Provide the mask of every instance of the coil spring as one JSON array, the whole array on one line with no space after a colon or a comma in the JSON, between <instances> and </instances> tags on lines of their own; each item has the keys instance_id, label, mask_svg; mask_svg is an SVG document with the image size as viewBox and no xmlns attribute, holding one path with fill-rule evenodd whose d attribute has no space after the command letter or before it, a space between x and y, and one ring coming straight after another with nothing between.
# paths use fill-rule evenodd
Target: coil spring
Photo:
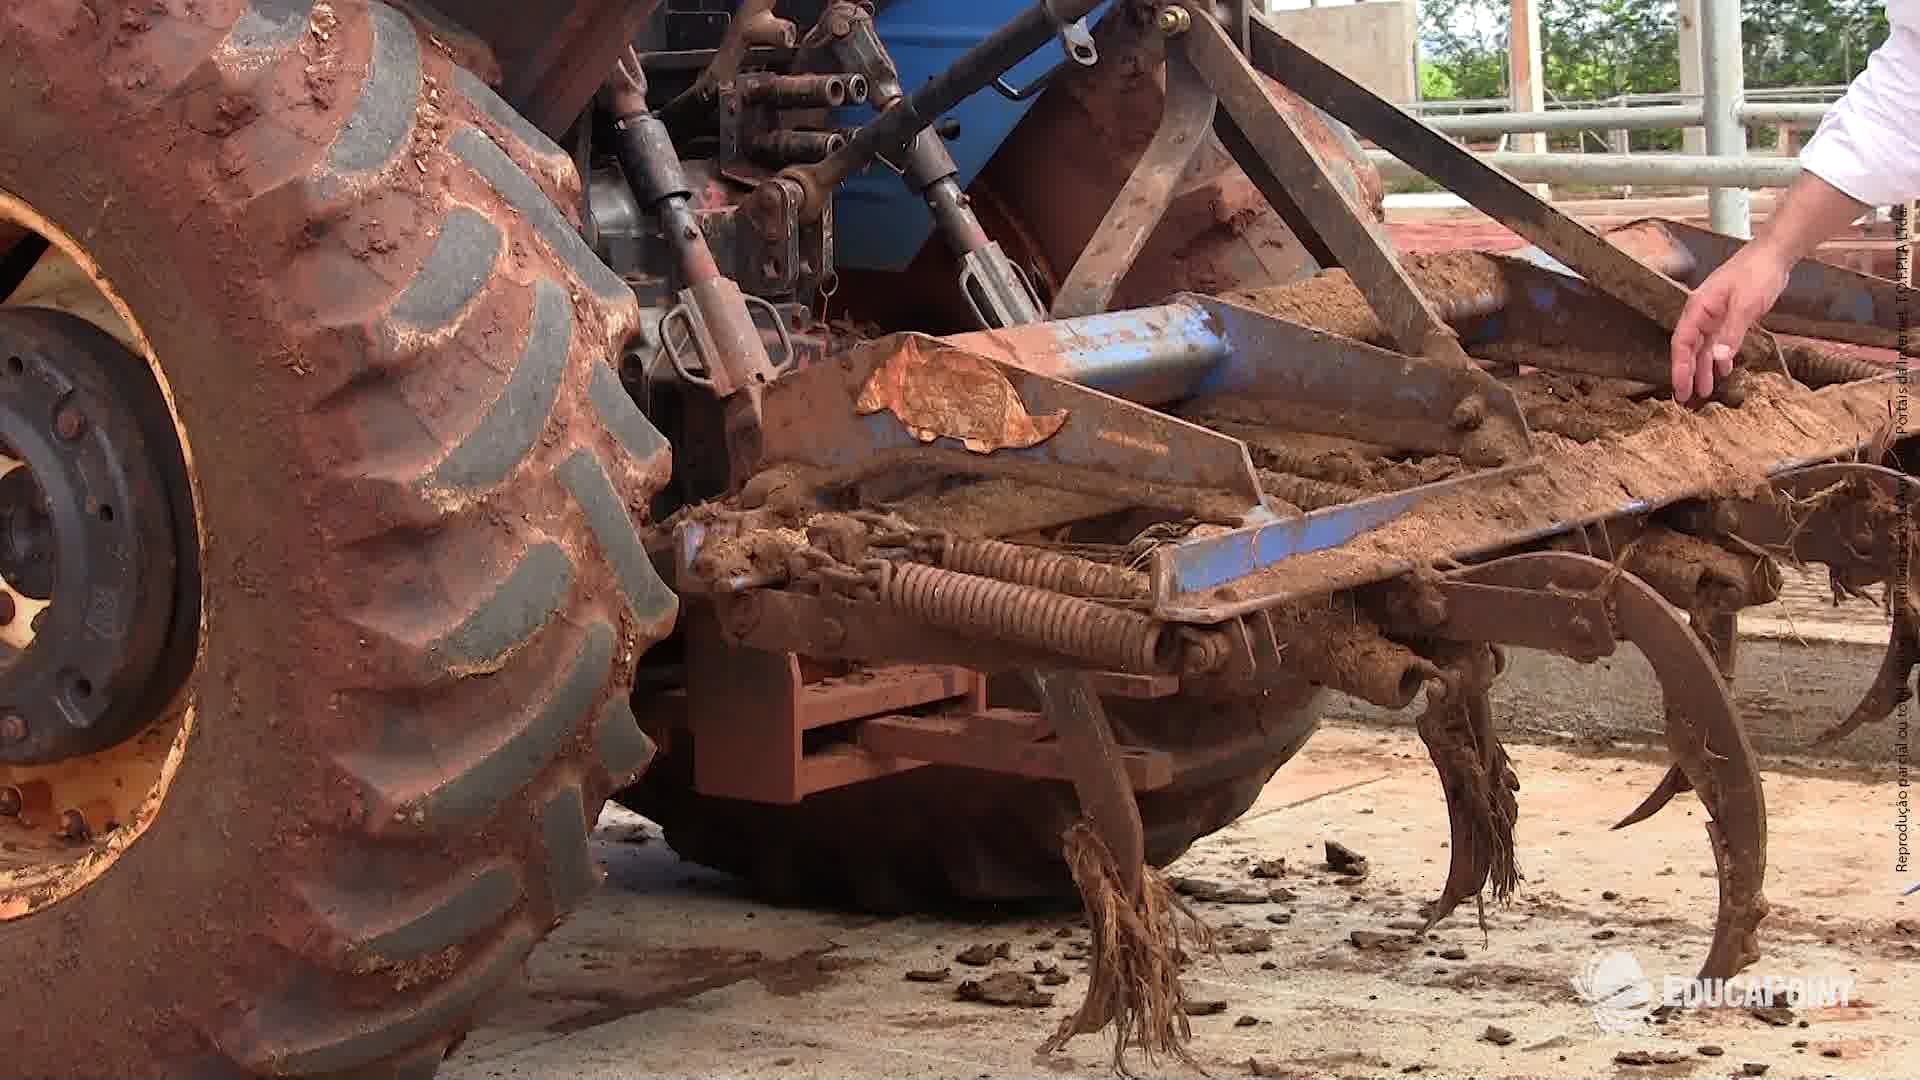
<instances>
[{"instance_id":1,"label":"coil spring","mask_svg":"<svg viewBox=\"0 0 1920 1080\"><path fill-rule=\"evenodd\" d=\"M1344 504L1366 498L1369 492L1347 485L1263 469L1259 471L1258 480L1263 491L1308 511Z\"/></svg>"},{"instance_id":2,"label":"coil spring","mask_svg":"<svg viewBox=\"0 0 1920 1080\"><path fill-rule=\"evenodd\" d=\"M1149 591L1147 576L1142 572L1065 554L988 539L946 537L939 562L947 569L1079 597L1122 600L1147 598Z\"/></svg>"},{"instance_id":3,"label":"coil spring","mask_svg":"<svg viewBox=\"0 0 1920 1080\"><path fill-rule=\"evenodd\" d=\"M876 582L877 599L883 604L921 621L970 636L992 639L1067 656L1106 668L1138 674L1172 673L1178 660L1177 642L1163 624L1141 614L1031 587L909 562L886 563Z\"/></svg>"},{"instance_id":4,"label":"coil spring","mask_svg":"<svg viewBox=\"0 0 1920 1080\"><path fill-rule=\"evenodd\" d=\"M1280 445L1263 445L1254 451L1256 464L1276 472L1329 482L1345 484L1359 484L1369 481L1368 471L1356 462L1337 455L1324 455Z\"/></svg>"},{"instance_id":5,"label":"coil spring","mask_svg":"<svg viewBox=\"0 0 1920 1080\"><path fill-rule=\"evenodd\" d=\"M1866 359L1848 355L1834 350L1795 343L1782 348L1783 358L1791 376L1811 387L1818 387L1862 380L1886 374L1889 369Z\"/></svg>"}]
</instances>

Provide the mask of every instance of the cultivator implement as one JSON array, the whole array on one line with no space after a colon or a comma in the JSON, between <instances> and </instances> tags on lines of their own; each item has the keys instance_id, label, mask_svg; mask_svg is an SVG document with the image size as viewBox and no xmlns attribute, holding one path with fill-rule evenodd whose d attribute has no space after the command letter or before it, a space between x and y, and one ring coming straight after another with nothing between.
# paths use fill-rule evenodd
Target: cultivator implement
<instances>
[{"instance_id":1,"label":"cultivator implement","mask_svg":"<svg viewBox=\"0 0 1920 1080\"><path fill-rule=\"evenodd\" d=\"M1883 364L1756 327L1712 404L1690 411L1667 400L1667 335L1694 284L1738 243L1671 223L1646 222L1605 237L1587 230L1250 17L1246 44L1200 9L1166 5L1153 22L1165 39L1167 104L1160 132L1051 302L1051 321L1004 317L971 334L882 336L768 383L760 393L756 464L729 499L683 511L656 544L717 658L699 663L740 680L752 655L863 666L865 686L808 679L795 660L744 677L779 707L721 724L689 694L697 776L710 792L778 803L933 762L1073 782L1086 817L1140 911L1160 920L1134 799L1262 747L1185 756L1117 741L1101 699L1232 697L1310 682L1394 709L1427 695L1418 730L1439 773L1451 823L1450 865L1428 925L1469 901L1513 890L1519 782L1487 705L1507 648L1535 648L1590 662L1629 642L1647 658L1662 684L1671 772L1622 827L1691 789L1705 807L1721 897L1701 977L1730 977L1757 959L1765 902L1766 816L1758 765L1729 694L1739 610L1776 598L1779 560L1827 564L1839 596L1886 584L1896 634L1880 677L1834 735L1887 715L1907 697L1919 618L1906 587L1910 477L1880 464L1897 450L1896 379ZM1213 134L1328 272L1297 284L1111 312L1105 307L1167 206L1175 180ZM1523 255L1397 256L1347 178L1261 73L1453 190L1535 244ZM1892 285L1826 266L1801 268L1768 328L1879 347L1895 343ZM967 672L1028 671L1038 708L993 708ZM1090 1002L1067 1034L1156 1014L1153 1002ZM1137 1028L1126 1035L1151 1047L1179 1040Z\"/></svg>"},{"instance_id":2,"label":"cultivator implement","mask_svg":"<svg viewBox=\"0 0 1920 1080\"><path fill-rule=\"evenodd\" d=\"M0 8L0 807L0 966L37 977L0 1012L11 1074L41 1076L428 1076L599 881L589 835L608 798L646 813L681 857L747 877L767 894L892 910L1081 895L1091 933L1086 999L1045 1045L1111 1028L1115 1049L1187 1055L1179 969L1209 938L1157 870L1246 811L1312 733L1328 690L1419 715L1452 833L1429 924L1516 889L1526 797L1489 699L1515 647L1595 661L1630 643L1660 678L1671 770L1637 805L1607 808L1627 828L1691 791L1704 808L1720 899L1700 973L1723 978L1754 962L1765 922L1767 818L1758 765L1730 696L1740 612L1778 595L1780 561L1826 565L1837 597L1880 595L1894 632L1885 665L1827 739L1884 719L1907 703L1920 634L1912 587L1912 461L1899 380L1869 351L1899 344L1901 297L1888 282L1808 263L1710 402L1690 411L1666 399L1668 333L1688 294L1738 242L1662 221L1597 236L1289 42L1240 3L1067 0L731 2L263 0L171 4L27 0ZM1361 137L1417 167L1535 245L1521 254L1400 257L1383 231Z\"/></svg>"}]
</instances>

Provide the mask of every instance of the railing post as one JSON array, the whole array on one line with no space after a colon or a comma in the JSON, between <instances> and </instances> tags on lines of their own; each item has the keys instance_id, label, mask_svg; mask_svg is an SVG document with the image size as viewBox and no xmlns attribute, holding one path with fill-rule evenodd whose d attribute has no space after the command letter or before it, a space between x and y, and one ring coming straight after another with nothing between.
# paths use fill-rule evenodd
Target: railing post
<instances>
[{"instance_id":1,"label":"railing post","mask_svg":"<svg viewBox=\"0 0 1920 1080\"><path fill-rule=\"evenodd\" d=\"M1703 90L1701 31L1699 17L1701 0L1677 0L1676 25L1681 96L1680 101L1688 103L1700 100ZM1682 153L1700 155L1706 153L1704 131L1698 127L1683 128Z\"/></svg>"},{"instance_id":2,"label":"railing post","mask_svg":"<svg viewBox=\"0 0 1920 1080\"><path fill-rule=\"evenodd\" d=\"M1744 156L1746 148L1746 134L1740 113L1744 82L1739 0L1700 0L1704 119L1708 154L1716 156ZM1750 193L1746 188L1714 188L1708 191L1710 224L1715 231L1742 238L1751 236Z\"/></svg>"}]
</instances>

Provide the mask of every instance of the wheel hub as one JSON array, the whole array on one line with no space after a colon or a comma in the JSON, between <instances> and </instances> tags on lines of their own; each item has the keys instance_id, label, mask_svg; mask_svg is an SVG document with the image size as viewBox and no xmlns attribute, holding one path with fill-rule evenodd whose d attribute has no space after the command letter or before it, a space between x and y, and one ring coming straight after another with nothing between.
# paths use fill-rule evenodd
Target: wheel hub
<instances>
[{"instance_id":1,"label":"wheel hub","mask_svg":"<svg viewBox=\"0 0 1920 1080\"><path fill-rule=\"evenodd\" d=\"M44 308L0 308L0 504L0 596L0 704L0 764L47 763L101 750L135 734L174 687L157 685L172 643L195 628L183 618L183 580L193 575L191 544L183 568L179 524L193 521L189 495L174 479L185 474L167 406L146 364L106 333L81 318Z\"/></svg>"}]
</instances>

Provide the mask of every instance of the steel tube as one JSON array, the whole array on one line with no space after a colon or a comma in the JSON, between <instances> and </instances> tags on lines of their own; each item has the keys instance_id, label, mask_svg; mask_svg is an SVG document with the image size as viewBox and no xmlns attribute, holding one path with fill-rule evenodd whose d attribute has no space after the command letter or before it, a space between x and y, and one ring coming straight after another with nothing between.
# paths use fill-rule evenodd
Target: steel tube
<instances>
[{"instance_id":1,"label":"steel tube","mask_svg":"<svg viewBox=\"0 0 1920 1080\"><path fill-rule=\"evenodd\" d=\"M1741 120L1741 101L1744 82L1739 0L1700 0L1704 86L1704 122L1708 155L1722 157L1741 157L1746 153L1746 132ZM1714 231L1744 239L1751 235L1750 193L1745 186L1710 186L1708 194L1710 223Z\"/></svg>"},{"instance_id":2,"label":"steel tube","mask_svg":"<svg viewBox=\"0 0 1920 1080\"><path fill-rule=\"evenodd\" d=\"M1702 121L1702 108L1697 105L1659 105L1653 106L1571 109L1537 112L1502 112L1436 117L1425 120L1430 126L1448 135L1464 137L1480 137L1523 132L1572 132L1586 130L1654 130L1699 125Z\"/></svg>"},{"instance_id":3,"label":"steel tube","mask_svg":"<svg viewBox=\"0 0 1920 1080\"><path fill-rule=\"evenodd\" d=\"M1759 102L1744 99L1737 110L1742 122L1748 125L1776 123L1801 123L1816 124L1823 120L1832 105L1821 103L1780 102Z\"/></svg>"},{"instance_id":4,"label":"steel tube","mask_svg":"<svg viewBox=\"0 0 1920 1080\"><path fill-rule=\"evenodd\" d=\"M945 339L959 347L986 356L1013 359L1023 368L1144 404L1160 404L1186 397L1228 357L1229 345L1205 312L1190 304L1177 303L1157 307L1115 312L953 335Z\"/></svg>"},{"instance_id":5,"label":"steel tube","mask_svg":"<svg viewBox=\"0 0 1920 1080\"><path fill-rule=\"evenodd\" d=\"M1495 152L1476 155L1478 159L1508 174L1511 179L1525 183L1669 184L1728 185L1743 190L1748 187L1784 187L1790 185L1801 171L1797 159L1770 157L1725 157L1655 154L1527 154ZM1370 151L1370 156L1386 180L1397 180L1419 174L1383 151Z\"/></svg>"},{"instance_id":6,"label":"steel tube","mask_svg":"<svg viewBox=\"0 0 1920 1080\"><path fill-rule=\"evenodd\" d=\"M1553 110L1542 112L1507 111L1431 118L1426 121L1434 129L1455 137L1485 137L1508 133L1538 132L1559 133L1592 130L1661 130L1698 126L1704 122L1704 108L1697 104ZM1741 104L1738 117L1746 125L1782 123L1819 123L1831 106L1819 103L1748 102Z\"/></svg>"},{"instance_id":7,"label":"steel tube","mask_svg":"<svg viewBox=\"0 0 1920 1080\"><path fill-rule=\"evenodd\" d=\"M991 241L968 206L964 193L951 175L935 181L924 193L941 235L946 238L956 255L965 255L985 247Z\"/></svg>"}]
</instances>

